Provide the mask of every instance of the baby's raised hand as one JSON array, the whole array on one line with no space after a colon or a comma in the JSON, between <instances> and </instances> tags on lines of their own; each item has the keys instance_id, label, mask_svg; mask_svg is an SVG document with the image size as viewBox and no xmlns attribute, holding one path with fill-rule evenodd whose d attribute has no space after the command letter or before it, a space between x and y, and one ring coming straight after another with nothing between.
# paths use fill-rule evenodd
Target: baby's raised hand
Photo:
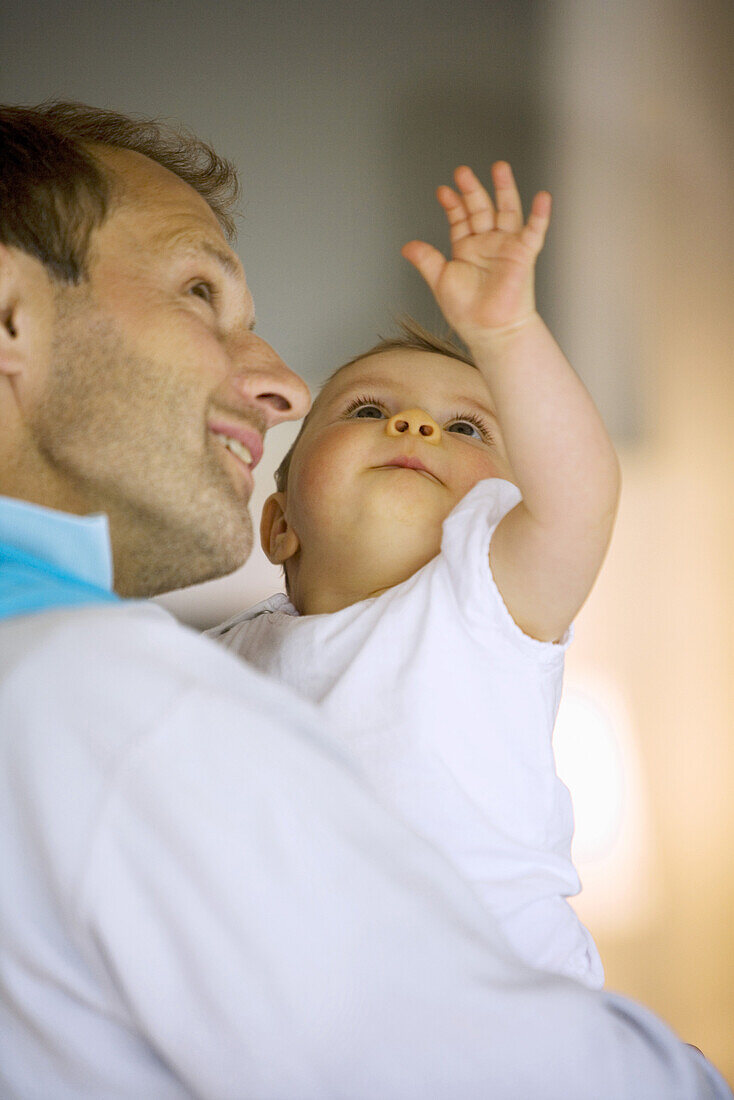
<instances>
[{"instance_id":1,"label":"baby's raised hand","mask_svg":"<svg viewBox=\"0 0 734 1100\"><path fill-rule=\"evenodd\" d=\"M491 169L496 198L495 203L468 166L458 167L454 174L458 192L447 186L439 186L436 195L446 214L450 229L451 259L447 260L437 249L423 241L412 240L402 248L402 255L416 267L432 291L448 323L469 344L519 325L535 313L534 264L543 244L550 218L551 196L547 191L536 194L527 222L523 223L521 203L510 165L505 162L496 162Z\"/></svg>"}]
</instances>

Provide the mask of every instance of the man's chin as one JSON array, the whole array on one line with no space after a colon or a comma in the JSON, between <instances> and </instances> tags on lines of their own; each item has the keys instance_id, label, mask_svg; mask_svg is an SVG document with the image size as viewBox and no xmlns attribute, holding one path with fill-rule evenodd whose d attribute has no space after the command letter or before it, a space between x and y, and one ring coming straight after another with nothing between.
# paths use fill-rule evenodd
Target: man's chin
<instances>
[{"instance_id":1,"label":"man's chin","mask_svg":"<svg viewBox=\"0 0 734 1100\"><path fill-rule=\"evenodd\" d=\"M119 594L148 597L201 584L230 575L246 562L252 550L253 536L249 515L245 512L247 523L243 523L241 514L237 523L228 522L223 516L217 524L208 524L206 529L201 526L194 531L169 532L157 544L155 552L147 555L147 568L139 570L135 582L136 592Z\"/></svg>"},{"instance_id":2,"label":"man's chin","mask_svg":"<svg viewBox=\"0 0 734 1100\"><path fill-rule=\"evenodd\" d=\"M252 551L253 545L252 526L248 524L247 529L236 534L224 531L210 533L211 538L206 545L193 554L187 563L188 580L186 586L203 583L230 575L245 564Z\"/></svg>"}]
</instances>

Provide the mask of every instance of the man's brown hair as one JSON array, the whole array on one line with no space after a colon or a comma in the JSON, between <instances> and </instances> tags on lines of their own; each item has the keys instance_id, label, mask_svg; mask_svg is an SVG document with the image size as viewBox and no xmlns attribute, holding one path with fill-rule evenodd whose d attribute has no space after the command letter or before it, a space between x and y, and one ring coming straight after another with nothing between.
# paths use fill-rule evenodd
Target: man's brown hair
<instances>
[{"instance_id":1,"label":"man's brown hair","mask_svg":"<svg viewBox=\"0 0 734 1100\"><path fill-rule=\"evenodd\" d=\"M179 176L207 201L230 240L235 235L232 208L239 192L235 167L188 131L172 127L158 120L138 118L77 103L54 101L34 106L0 106L0 243L20 249L42 262L51 276L63 282L77 283L85 277L91 233L103 223L114 200L114 177L93 154L95 144L138 152Z\"/></svg>"}]
</instances>

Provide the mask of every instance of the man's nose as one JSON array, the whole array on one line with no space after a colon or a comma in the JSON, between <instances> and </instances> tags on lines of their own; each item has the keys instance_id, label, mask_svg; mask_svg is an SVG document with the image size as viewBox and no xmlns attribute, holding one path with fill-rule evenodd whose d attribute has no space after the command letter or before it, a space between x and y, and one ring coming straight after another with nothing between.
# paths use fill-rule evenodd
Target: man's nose
<instances>
[{"instance_id":1,"label":"man's nose","mask_svg":"<svg viewBox=\"0 0 734 1100\"><path fill-rule=\"evenodd\" d=\"M411 408L397 413L386 422L386 433L390 436L408 435L421 437L427 443L440 444L442 433L441 428L429 414L420 408Z\"/></svg>"},{"instance_id":2,"label":"man's nose","mask_svg":"<svg viewBox=\"0 0 734 1100\"><path fill-rule=\"evenodd\" d=\"M246 339L240 343L234 355L234 365L231 377L231 384L240 398L244 397L247 403L260 409L267 419L267 426L271 427L284 421L301 419L308 411L311 403L310 393L304 381L287 367L271 346L253 333L249 333Z\"/></svg>"}]
</instances>

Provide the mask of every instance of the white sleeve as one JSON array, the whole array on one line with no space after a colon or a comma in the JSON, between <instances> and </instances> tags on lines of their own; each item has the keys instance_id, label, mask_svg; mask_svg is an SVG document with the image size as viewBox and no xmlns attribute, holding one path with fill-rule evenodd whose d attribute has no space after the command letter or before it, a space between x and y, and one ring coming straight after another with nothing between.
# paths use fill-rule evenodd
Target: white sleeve
<instances>
[{"instance_id":1,"label":"white sleeve","mask_svg":"<svg viewBox=\"0 0 734 1100\"><path fill-rule=\"evenodd\" d=\"M665 1097L691 1100L731 1095L714 1071L651 1014L622 998L591 993L566 980L531 973L511 956L468 890L439 856L387 815L336 758L304 730L291 729L273 710L242 716L241 704L198 689L188 692L161 720L120 774L99 826L83 889L82 918L100 959L153 1052L192 1094L202 1098L277 1097L421 1100L525 1100L533 1095L548 1100L648 1100Z\"/></svg>"},{"instance_id":2,"label":"white sleeve","mask_svg":"<svg viewBox=\"0 0 734 1100\"><path fill-rule=\"evenodd\" d=\"M501 520L522 500L519 488L504 479L494 478L480 482L461 500L444 523L441 551L455 594L457 603L466 619L468 627L474 631L481 644L486 638L488 628L496 630L509 645L538 663L559 661L572 639L573 633L571 626L557 643L540 641L524 633L512 618L496 585L489 566L490 543L494 533Z\"/></svg>"}]
</instances>

